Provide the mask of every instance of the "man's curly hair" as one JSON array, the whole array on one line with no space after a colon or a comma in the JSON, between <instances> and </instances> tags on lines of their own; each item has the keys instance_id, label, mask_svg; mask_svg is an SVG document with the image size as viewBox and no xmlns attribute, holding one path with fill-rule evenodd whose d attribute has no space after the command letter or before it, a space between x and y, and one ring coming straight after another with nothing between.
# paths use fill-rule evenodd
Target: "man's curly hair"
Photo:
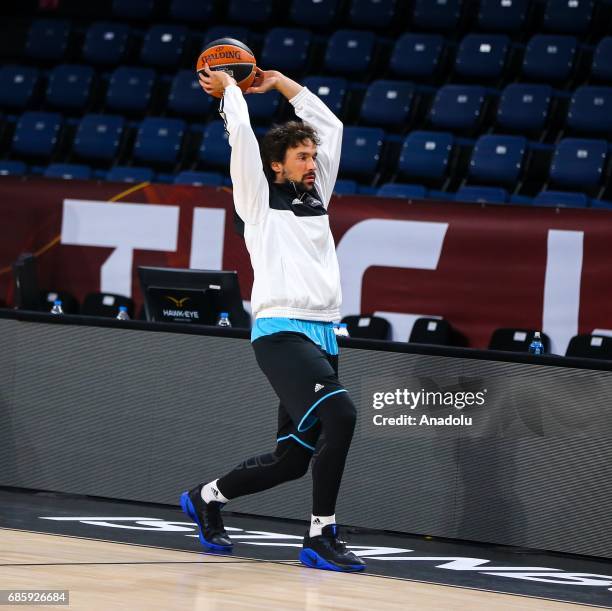
<instances>
[{"instance_id":1,"label":"man's curly hair","mask_svg":"<svg viewBox=\"0 0 612 611\"><path fill-rule=\"evenodd\" d=\"M280 125L275 125L266 133L261 142L260 148L264 171L269 180L274 181L275 177L275 173L271 167L271 162L284 162L287 149L295 147L307 140L311 140L315 145L319 145L320 141L316 131L311 127L299 121L290 121Z\"/></svg>"}]
</instances>

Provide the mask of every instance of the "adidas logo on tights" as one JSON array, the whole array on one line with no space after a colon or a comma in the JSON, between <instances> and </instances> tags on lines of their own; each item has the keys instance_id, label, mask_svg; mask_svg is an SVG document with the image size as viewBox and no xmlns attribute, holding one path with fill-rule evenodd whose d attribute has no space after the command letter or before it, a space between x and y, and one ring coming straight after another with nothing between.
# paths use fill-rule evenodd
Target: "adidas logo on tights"
<instances>
[{"instance_id":1,"label":"adidas logo on tights","mask_svg":"<svg viewBox=\"0 0 612 611\"><path fill-rule=\"evenodd\" d=\"M320 390L324 388L324 385L318 383L315 385L314 392L318 392Z\"/></svg>"},{"instance_id":2,"label":"adidas logo on tights","mask_svg":"<svg viewBox=\"0 0 612 611\"><path fill-rule=\"evenodd\" d=\"M318 525L320 525L322 523L320 519L319 518L315 518L315 521L314 519L313 524Z\"/></svg>"}]
</instances>

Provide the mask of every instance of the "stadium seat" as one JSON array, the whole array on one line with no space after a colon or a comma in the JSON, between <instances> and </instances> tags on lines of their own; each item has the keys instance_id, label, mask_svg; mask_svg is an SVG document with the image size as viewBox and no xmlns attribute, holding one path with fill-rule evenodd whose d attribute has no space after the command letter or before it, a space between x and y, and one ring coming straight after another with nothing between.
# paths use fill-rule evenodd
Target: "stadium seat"
<instances>
[{"instance_id":1,"label":"stadium seat","mask_svg":"<svg viewBox=\"0 0 612 611\"><path fill-rule=\"evenodd\" d=\"M57 178L71 180L69 179L89 180L92 175L92 171L89 166L82 164L76 164L57 163L53 164L50 164L45 170L43 175L48 178Z\"/></svg>"},{"instance_id":2,"label":"stadium seat","mask_svg":"<svg viewBox=\"0 0 612 611\"><path fill-rule=\"evenodd\" d=\"M581 34L586 32L590 24L593 11L594 4L593 0L547 0L544 14L543 23L544 29L552 32Z\"/></svg>"},{"instance_id":3,"label":"stadium seat","mask_svg":"<svg viewBox=\"0 0 612 611\"><path fill-rule=\"evenodd\" d=\"M586 334L580 334L571 338L566 351L566 356L570 357L585 358L594 358L599 359L612 360L612 338L605 336L601 336Z\"/></svg>"},{"instance_id":4,"label":"stadium seat","mask_svg":"<svg viewBox=\"0 0 612 611\"><path fill-rule=\"evenodd\" d=\"M347 80L341 77L317 76L312 76L304 78L303 84L310 90L323 100L328 107L337 115L341 114L347 90Z\"/></svg>"},{"instance_id":5,"label":"stadium seat","mask_svg":"<svg viewBox=\"0 0 612 611\"><path fill-rule=\"evenodd\" d=\"M223 182L223 177L220 173L212 172L182 171L175 176L174 180L174 184L178 184L196 186L201 186L205 185L210 186L222 186Z\"/></svg>"},{"instance_id":6,"label":"stadium seat","mask_svg":"<svg viewBox=\"0 0 612 611\"><path fill-rule=\"evenodd\" d=\"M312 37L310 32L306 29L298 28L272 28L266 35L261 55L261 61L262 65L267 66L274 65L276 69L281 71L296 72L302 70L306 65Z\"/></svg>"},{"instance_id":7,"label":"stadium seat","mask_svg":"<svg viewBox=\"0 0 612 611\"><path fill-rule=\"evenodd\" d=\"M608 210L612 209L612 201L608 201L600 199L591 199L590 203L590 207L596 209L604 209ZM2 162L0 162L0 174L1 172Z\"/></svg>"},{"instance_id":8,"label":"stadium seat","mask_svg":"<svg viewBox=\"0 0 612 611\"><path fill-rule=\"evenodd\" d=\"M583 193L545 190L536 195L533 201L533 205L552 207L568 207L583 208L588 206L588 197Z\"/></svg>"},{"instance_id":9,"label":"stadium seat","mask_svg":"<svg viewBox=\"0 0 612 611\"><path fill-rule=\"evenodd\" d=\"M349 195L357 193L357 185L356 181L347 179L340 179L336 181L333 191L336 194L345 195Z\"/></svg>"},{"instance_id":10,"label":"stadium seat","mask_svg":"<svg viewBox=\"0 0 612 611\"><path fill-rule=\"evenodd\" d=\"M612 87L604 87L584 86L576 89L572 96L568 113L567 127L574 132L597 136L607 136L612 134Z\"/></svg>"},{"instance_id":11,"label":"stadium seat","mask_svg":"<svg viewBox=\"0 0 612 611\"><path fill-rule=\"evenodd\" d=\"M442 86L437 92L429 114L430 123L436 128L442 129L473 130L480 120L482 110L485 100L485 88L477 85L451 85Z\"/></svg>"},{"instance_id":12,"label":"stadium seat","mask_svg":"<svg viewBox=\"0 0 612 611\"><path fill-rule=\"evenodd\" d=\"M395 11L396 0L352 0L349 10L349 22L350 26L363 27L370 29L375 28L386 28L391 24Z\"/></svg>"},{"instance_id":13,"label":"stadium seat","mask_svg":"<svg viewBox=\"0 0 612 611\"><path fill-rule=\"evenodd\" d=\"M154 0L113 0L112 11L113 16L120 18L127 19L147 20L151 17L154 9Z\"/></svg>"},{"instance_id":14,"label":"stadium seat","mask_svg":"<svg viewBox=\"0 0 612 611\"><path fill-rule=\"evenodd\" d=\"M43 157L47 158L51 156L57 144L63 121L62 117L57 113L53 113L30 111L24 113L18 118L13 138L12 149L15 153L35 157Z\"/></svg>"},{"instance_id":15,"label":"stadium seat","mask_svg":"<svg viewBox=\"0 0 612 611\"><path fill-rule=\"evenodd\" d=\"M127 52L130 34L130 28L126 24L105 22L95 22L88 28L85 39L82 51L82 56L85 62L96 65L114 65L120 63L124 58Z\"/></svg>"},{"instance_id":16,"label":"stadium seat","mask_svg":"<svg viewBox=\"0 0 612 611\"><path fill-rule=\"evenodd\" d=\"M461 0L415 0L413 11L413 22L415 26L422 29L436 31L451 31L457 28L461 12Z\"/></svg>"},{"instance_id":17,"label":"stadium seat","mask_svg":"<svg viewBox=\"0 0 612 611\"><path fill-rule=\"evenodd\" d=\"M138 130L134 147L133 155L136 160L163 164L174 164L180 151L185 131L185 122L179 119L171 118L145 117Z\"/></svg>"},{"instance_id":18,"label":"stadium seat","mask_svg":"<svg viewBox=\"0 0 612 611\"><path fill-rule=\"evenodd\" d=\"M452 335L450 323L443 319L422 317L415 320L408 341L411 343L416 343L440 345L452 345Z\"/></svg>"},{"instance_id":19,"label":"stadium seat","mask_svg":"<svg viewBox=\"0 0 612 611\"><path fill-rule=\"evenodd\" d=\"M110 77L109 86L106 97L106 104L109 109L121 111L144 111L149 104L155 80L155 72L149 68L138 68L122 66L114 71Z\"/></svg>"},{"instance_id":20,"label":"stadium seat","mask_svg":"<svg viewBox=\"0 0 612 611\"><path fill-rule=\"evenodd\" d=\"M187 38L187 28L177 25L154 25L146 33L140 55L141 60L144 64L164 68L168 68L176 66L182 56Z\"/></svg>"},{"instance_id":21,"label":"stadium seat","mask_svg":"<svg viewBox=\"0 0 612 611\"><path fill-rule=\"evenodd\" d=\"M109 293L95 292L86 295L81 308L81 314L85 316L95 316L111 318L116 318L120 306L127 306L128 315L132 318L134 314L134 303L131 298L121 295Z\"/></svg>"},{"instance_id":22,"label":"stadium seat","mask_svg":"<svg viewBox=\"0 0 612 611\"><path fill-rule=\"evenodd\" d=\"M526 21L529 5L529 0L481 0L478 15L478 24L481 30L488 32L520 32Z\"/></svg>"},{"instance_id":23,"label":"stadium seat","mask_svg":"<svg viewBox=\"0 0 612 611\"><path fill-rule=\"evenodd\" d=\"M376 195L381 197L413 199L425 199L427 194L426 188L422 185L403 183L385 183L378 188Z\"/></svg>"},{"instance_id":24,"label":"stadium seat","mask_svg":"<svg viewBox=\"0 0 612 611\"><path fill-rule=\"evenodd\" d=\"M341 322L346 324L350 337L355 338L378 340L388 340L391 335L391 325L387 320L381 317L366 315L361 316L353 315L343 317Z\"/></svg>"},{"instance_id":25,"label":"stadium seat","mask_svg":"<svg viewBox=\"0 0 612 611\"><path fill-rule=\"evenodd\" d=\"M607 143L603 140L594 140L567 138L560 141L557 146L551 163L550 174L551 183L556 186L575 188L582 191L600 184L607 155Z\"/></svg>"},{"instance_id":26,"label":"stadium seat","mask_svg":"<svg viewBox=\"0 0 612 611\"><path fill-rule=\"evenodd\" d=\"M105 180L113 182L121 182L132 183L149 182L153 181L154 173L152 169L145 167L138 167L116 166L108 171Z\"/></svg>"},{"instance_id":27,"label":"stadium seat","mask_svg":"<svg viewBox=\"0 0 612 611\"><path fill-rule=\"evenodd\" d=\"M417 177L423 179L432 179L439 182L446 176L450 161L454 141L453 134L442 132L414 131L407 135L403 143L398 164L398 172L401 177Z\"/></svg>"},{"instance_id":28,"label":"stadium seat","mask_svg":"<svg viewBox=\"0 0 612 611\"><path fill-rule=\"evenodd\" d=\"M290 18L293 23L304 26L316 27L329 25L337 13L338 5L338 0L293 0L290 11Z\"/></svg>"},{"instance_id":29,"label":"stadium seat","mask_svg":"<svg viewBox=\"0 0 612 611\"><path fill-rule=\"evenodd\" d=\"M560 35L534 35L528 42L525 52L522 69L523 75L530 79L548 82L564 81L568 78L572 70L577 49L577 40L574 36Z\"/></svg>"},{"instance_id":30,"label":"stadium seat","mask_svg":"<svg viewBox=\"0 0 612 611\"><path fill-rule=\"evenodd\" d=\"M396 75L409 78L425 78L432 77L439 67L444 47L444 38L438 34L424 34L408 32L399 37L394 45L390 61L390 69Z\"/></svg>"},{"instance_id":31,"label":"stadium seat","mask_svg":"<svg viewBox=\"0 0 612 611\"><path fill-rule=\"evenodd\" d=\"M591 75L598 80L608 82L612 82L612 36L607 36L602 38L595 50L593 57Z\"/></svg>"},{"instance_id":32,"label":"stadium seat","mask_svg":"<svg viewBox=\"0 0 612 611\"><path fill-rule=\"evenodd\" d=\"M218 168L224 171L228 171L231 152L223 121L215 120L207 124L204 130L201 145L199 149L198 156L199 161L209 166Z\"/></svg>"},{"instance_id":33,"label":"stadium seat","mask_svg":"<svg viewBox=\"0 0 612 611\"><path fill-rule=\"evenodd\" d=\"M496 350L528 353L529 346L533 339L536 330L530 329L506 328L499 328L494 331L490 340L488 348L492 350ZM549 352L550 348L550 339L544 332L540 333L542 344L543 342L545 352Z\"/></svg>"},{"instance_id":34,"label":"stadium seat","mask_svg":"<svg viewBox=\"0 0 612 611\"><path fill-rule=\"evenodd\" d=\"M204 24L209 22L214 12L214 6L213 2L195 2L192 0L172 0L170 6L169 13L172 19L179 21L184 21L193 24Z\"/></svg>"},{"instance_id":35,"label":"stadium seat","mask_svg":"<svg viewBox=\"0 0 612 611\"><path fill-rule=\"evenodd\" d=\"M257 122L268 122L272 120L280 105L281 99L279 92L275 91L270 91L263 94L259 94L246 96L246 99L249 110L249 115L252 121Z\"/></svg>"},{"instance_id":36,"label":"stadium seat","mask_svg":"<svg viewBox=\"0 0 612 611\"><path fill-rule=\"evenodd\" d=\"M498 106L496 123L499 128L515 131L526 132L539 132L543 128L549 113L552 96L552 89L549 85L541 84L530 84L514 83L507 86L502 92Z\"/></svg>"},{"instance_id":37,"label":"stadium seat","mask_svg":"<svg viewBox=\"0 0 612 611\"><path fill-rule=\"evenodd\" d=\"M79 157L89 159L112 160L118 152L124 128L124 121L123 117L116 115L88 114L83 117L78 126L73 145L73 152Z\"/></svg>"},{"instance_id":38,"label":"stadium seat","mask_svg":"<svg viewBox=\"0 0 612 611\"><path fill-rule=\"evenodd\" d=\"M325 70L336 73L353 75L362 74L368 70L372 60L375 41L375 36L372 32L342 29L336 31L330 36L325 54L324 65Z\"/></svg>"},{"instance_id":39,"label":"stadium seat","mask_svg":"<svg viewBox=\"0 0 612 611\"><path fill-rule=\"evenodd\" d=\"M228 15L230 21L251 24L263 24L268 23L272 15L273 4L271 0L229 0Z\"/></svg>"},{"instance_id":40,"label":"stadium seat","mask_svg":"<svg viewBox=\"0 0 612 611\"><path fill-rule=\"evenodd\" d=\"M500 185L513 185L518 179L523 163L527 146L527 140L521 136L509 136L488 134L480 137L476 142L473 150L469 168L469 177L476 182L492 183Z\"/></svg>"},{"instance_id":41,"label":"stadium seat","mask_svg":"<svg viewBox=\"0 0 612 611\"><path fill-rule=\"evenodd\" d=\"M249 31L246 27L234 24L229 25L213 26L207 30L203 40L203 47L210 42L218 39L227 37L236 39L241 41L245 44L249 45Z\"/></svg>"},{"instance_id":42,"label":"stadium seat","mask_svg":"<svg viewBox=\"0 0 612 611\"><path fill-rule=\"evenodd\" d=\"M0 160L0 176L21 176L27 173L27 167L25 163L21 161L11 160Z\"/></svg>"},{"instance_id":43,"label":"stadium seat","mask_svg":"<svg viewBox=\"0 0 612 611\"><path fill-rule=\"evenodd\" d=\"M503 203L508 202L509 196L506 189L500 187L464 185L457 190L454 200L460 202L487 203Z\"/></svg>"},{"instance_id":44,"label":"stadium seat","mask_svg":"<svg viewBox=\"0 0 612 611\"><path fill-rule=\"evenodd\" d=\"M196 73L192 70L179 70L173 78L168 98L167 109L179 115L185 115L202 117L208 113L215 102L211 96L205 95L199 83Z\"/></svg>"},{"instance_id":45,"label":"stadium seat","mask_svg":"<svg viewBox=\"0 0 612 611\"><path fill-rule=\"evenodd\" d=\"M24 109L31 103L40 77L39 71L35 68L27 66L9 65L0 66L0 108Z\"/></svg>"},{"instance_id":46,"label":"stadium seat","mask_svg":"<svg viewBox=\"0 0 612 611\"><path fill-rule=\"evenodd\" d=\"M361 107L360 116L361 120L367 123L382 126L394 126L405 125L411 110L414 87L409 82L385 80L375 80L369 84Z\"/></svg>"},{"instance_id":47,"label":"stadium seat","mask_svg":"<svg viewBox=\"0 0 612 611\"><path fill-rule=\"evenodd\" d=\"M458 75L471 78L486 79L497 78L502 74L510 46L510 39L505 34L469 34L464 37L459 46L455 61L455 71Z\"/></svg>"},{"instance_id":48,"label":"stadium seat","mask_svg":"<svg viewBox=\"0 0 612 611\"><path fill-rule=\"evenodd\" d=\"M362 180L366 180L372 177L376 171L380 158L384 137L383 129L371 127L353 127L345 127L342 140L342 149L340 165L340 171L347 174L358 175Z\"/></svg>"},{"instance_id":49,"label":"stadium seat","mask_svg":"<svg viewBox=\"0 0 612 611\"><path fill-rule=\"evenodd\" d=\"M95 74L93 68L89 66L63 64L56 67L50 72L46 94L46 99L48 104L53 107L69 110L81 110L86 106L91 96L91 92Z\"/></svg>"},{"instance_id":50,"label":"stadium seat","mask_svg":"<svg viewBox=\"0 0 612 611\"><path fill-rule=\"evenodd\" d=\"M54 62L62 60L67 50L70 33L70 23L66 20L42 19L37 19L32 22L30 27L25 48L26 56L32 59L41 60L45 62Z\"/></svg>"}]
</instances>

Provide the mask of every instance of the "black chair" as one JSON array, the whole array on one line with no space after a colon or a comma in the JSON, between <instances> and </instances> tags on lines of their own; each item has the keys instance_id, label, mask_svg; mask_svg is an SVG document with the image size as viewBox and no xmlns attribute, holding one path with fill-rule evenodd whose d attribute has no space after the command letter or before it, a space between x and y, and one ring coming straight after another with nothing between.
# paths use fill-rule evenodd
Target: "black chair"
<instances>
[{"instance_id":1,"label":"black chair","mask_svg":"<svg viewBox=\"0 0 612 611\"><path fill-rule=\"evenodd\" d=\"M506 328L498 328L493 333L488 348L492 350L496 350L518 352L528 352L529 345L533 340L536 330L530 329ZM544 351L549 353L550 345L550 338L545 334L540 331L541 340L544 346Z\"/></svg>"},{"instance_id":2,"label":"black chair","mask_svg":"<svg viewBox=\"0 0 612 611\"><path fill-rule=\"evenodd\" d=\"M612 360L612 337L586 334L580 334L571 338L566 352L566 356L585 358Z\"/></svg>"},{"instance_id":3,"label":"black chair","mask_svg":"<svg viewBox=\"0 0 612 611\"><path fill-rule=\"evenodd\" d=\"M389 340L391 333L391 325L387 320L381 317L364 315L351 315L343 318L341 322L347 324L347 329L350 337L356 338L382 340Z\"/></svg>"},{"instance_id":4,"label":"black chair","mask_svg":"<svg viewBox=\"0 0 612 611\"><path fill-rule=\"evenodd\" d=\"M423 317L417 319L414 323L408 342L413 343L417 343L441 345L453 345L452 336L452 328L448 321L442 319Z\"/></svg>"},{"instance_id":5,"label":"black chair","mask_svg":"<svg viewBox=\"0 0 612 611\"><path fill-rule=\"evenodd\" d=\"M79 304L76 298L71 294L65 291L56 291L50 290L48 291L41 291L40 296L40 308L42 311L49 312L53 305L55 300L60 300L62 303L62 309L65 314L78 314L79 310Z\"/></svg>"},{"instance_id":6,"label":"black chair","mask_svg":"<svg viewBox=\"0 0 612 611\"><path fill-rule=\"evenodd\" d=\"M116 294L96 292L88 294L85 298L81 310L81 314L91 316L95 316L113 318L117 316L120 306L127 306L128 315L132 318L134 311L134 303L131 298Z\"/></svg>"}]
</instances>

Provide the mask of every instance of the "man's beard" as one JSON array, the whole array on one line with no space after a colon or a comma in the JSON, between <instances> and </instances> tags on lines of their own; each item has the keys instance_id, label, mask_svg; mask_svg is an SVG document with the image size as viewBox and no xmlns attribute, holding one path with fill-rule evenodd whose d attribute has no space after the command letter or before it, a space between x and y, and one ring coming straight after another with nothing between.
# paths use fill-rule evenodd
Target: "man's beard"
<instances>
[{"instance_id":1,"label":"man's beard","mask_svg":"<svg viewBox=\"0 0 612 611\"><path fill-rule=\"evenodd\" d=\"M305 180L298 181L290 179L287 175L285 171L283 171L283 178L285 182L289 184L293 184L295 188L299 191L304 192L311 192L314 188L314 181L310 184L303 181ZM304 178L309 175L306 175L302 178Z\"/></svg>"}]
</instances>

